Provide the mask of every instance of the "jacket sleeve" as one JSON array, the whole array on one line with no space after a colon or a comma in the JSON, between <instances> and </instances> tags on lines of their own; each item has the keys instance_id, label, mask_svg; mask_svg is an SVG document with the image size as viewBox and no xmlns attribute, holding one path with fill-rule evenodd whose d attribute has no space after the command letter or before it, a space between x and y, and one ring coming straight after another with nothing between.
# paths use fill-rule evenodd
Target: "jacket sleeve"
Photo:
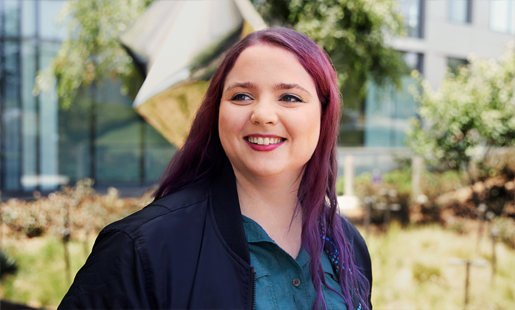
<instances>
[{"instance_id":1,"label":"jacket sleeve","mask_svg":"<svg viewBox=\"0 0 515 310\"><path fill-rule=\"evenodd\" d=\"M155 308L149 302L148 293L144 269L134 241L131 237L124 232L116 230L103 230L97 239L92 251L85 264L80 270L68 292L57 309L146 309Z\"/></svg>"},{"instance_id":2,"label":"jacket sleeve","mask_svg":"<svg viewBox=\"0 0 515 310\"><path fill-rule=\"evenodd\" d=\"M365 241L357 229L346 219L342 218L343 230L346 237L352 242L354 250L355 262L360 269L362 273L366 278L369 282L370 287L369 296L369 303L372 308L371 298L372 288L372 268L370 255Z\"/></svg>"}]
</instances>

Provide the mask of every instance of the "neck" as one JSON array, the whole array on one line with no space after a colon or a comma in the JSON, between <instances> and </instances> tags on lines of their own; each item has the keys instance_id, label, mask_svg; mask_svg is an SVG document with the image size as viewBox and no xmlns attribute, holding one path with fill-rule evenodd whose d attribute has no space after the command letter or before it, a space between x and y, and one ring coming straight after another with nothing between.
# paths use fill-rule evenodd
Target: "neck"
<instances>
[{"instance_id":1,"label":"neck","mask_svg":"<svg viewBox=\"0 0 515 310\"><path fill-rule=\"evenodd\" d=\"M287 252L295 259L301 249L302 220L302 214L301 210L296 208L298 203L297 194L301 179L301 176L286 176L262 178L245 176L234 169L236 179L239 202L242 214L256 221L279 246Z\"/></svg>"}]
</instances>

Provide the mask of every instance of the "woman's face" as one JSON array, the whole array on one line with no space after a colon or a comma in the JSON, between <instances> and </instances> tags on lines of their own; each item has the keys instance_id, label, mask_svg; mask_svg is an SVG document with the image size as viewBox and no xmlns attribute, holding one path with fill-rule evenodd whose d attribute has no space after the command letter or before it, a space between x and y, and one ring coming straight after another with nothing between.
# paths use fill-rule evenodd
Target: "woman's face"
<instances>
[{"instance_id":1,"label":"woman's face","mask_svg":"<svg viewBox=\"0 0 515 310\"><path fill-rule=\"evenodd\" d=\"M290 176L296 178L300 176L304 166L311 157L317 145L320 133L321 107L313 80L293 54L283 48L262 44L258 44L245 49L240 55L226 78L220 105L219 122L219 134L222 145L235 170L246 177Z\"/></svg>"}]
</instances>

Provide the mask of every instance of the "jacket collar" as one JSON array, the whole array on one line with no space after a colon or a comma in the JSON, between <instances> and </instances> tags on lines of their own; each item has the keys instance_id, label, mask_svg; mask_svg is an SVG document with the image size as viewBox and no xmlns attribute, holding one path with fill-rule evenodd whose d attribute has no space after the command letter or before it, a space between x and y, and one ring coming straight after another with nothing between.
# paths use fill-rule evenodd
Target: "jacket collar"
<instances>
[{"instance_id":1,"label":"jacket collar","mask_svg":"<svg viewBox=\"0 0 515 310\"><path fill-rule=\"evenodd\" d=\"M227 245L234 252L250 265L250 253L244 230L242 216L238 196L234 172L228 159L226 158L220 171L212 180L212 206L214 215L220 232Z\"/></svg>"}]
</instances>

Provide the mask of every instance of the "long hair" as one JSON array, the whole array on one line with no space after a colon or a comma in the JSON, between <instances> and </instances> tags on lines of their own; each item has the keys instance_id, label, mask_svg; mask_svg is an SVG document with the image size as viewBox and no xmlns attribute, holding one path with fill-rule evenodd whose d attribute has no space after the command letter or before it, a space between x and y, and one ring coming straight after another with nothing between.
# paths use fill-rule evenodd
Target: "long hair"
<instances>
[{"instance_id":1,"label":"long hair","mask_svg":"<svg viewBox=\"0 0 515 310\"><path fill-rule=\"evenodd\" d=\"M225 79L243 50L258 43L280 47L292 53L312 78L315 84L318 97L322 107L320 137L312 157L306 164L298 192L299 205L303 216L302 245L310 256L310 271L314 287L317 293L313 309L327 308L320 289L322 284L328 287L325 280L320 255L324 249L326 237L330 236L339 256L337 263L339 279L345 301L349 309L356 309L360 304L362 309L369 309L368 298L370 285L354 262L354 253L352 245L343 232L341 218L338 211L335 185L337 174L336 142L339 129L340 108L341 102L336 73L328 56L315 42L305 35L287 28L271 28L249 34L231 48L213 76L203 102L199 108L184 146L177 151L165 172L156 193L156 199L177 191L189 184L212 176L222 164L226 157L219 138L218 125L220 100L222 96ZM335 288L328 288L336 292Z\"/></svg>"}]
</instances>

